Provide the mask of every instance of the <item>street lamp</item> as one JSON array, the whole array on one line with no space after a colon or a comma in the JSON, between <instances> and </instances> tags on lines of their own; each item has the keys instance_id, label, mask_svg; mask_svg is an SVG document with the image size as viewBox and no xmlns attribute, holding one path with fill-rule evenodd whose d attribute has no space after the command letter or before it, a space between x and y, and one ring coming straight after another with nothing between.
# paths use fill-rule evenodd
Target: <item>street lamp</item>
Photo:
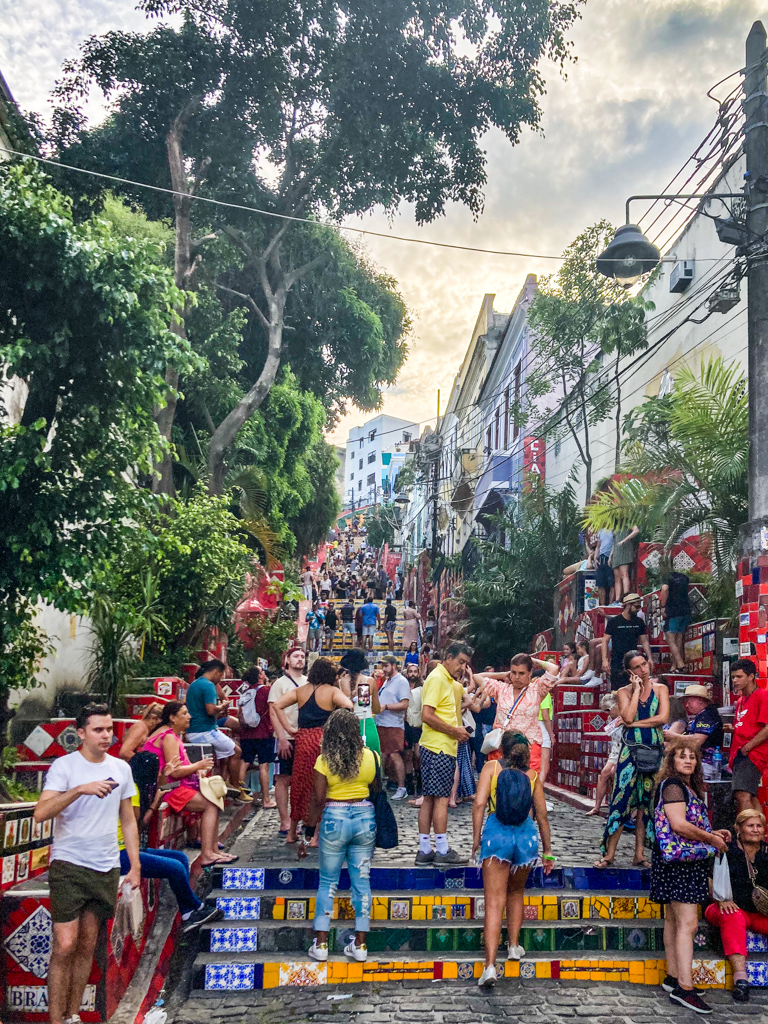
<instances>
[{"instance_id":1,"label":"street lamp","mask_svg":"<svg viewBox=\"0 0 768 1024\"><path fill-rule=\"evenodd\" d=\"M638 195L629 197L626 202L626 224L618 228L613 239L596 261L596 269L603 275L614 280L624 288L630 288L645 274L651 272L659 263L661 258L659 249L648 240L638 226L630 223L629 207L633 200L679 200L698 199L702 200L744 198L743 193L730 193L679 195Z\"/></svg>"},{"instance_id":2,"label":"street lamp","mask_svg":"<svg viewBox=\"0 0 768 1024\"><path fill-rule=\"evenodd\" d=\"M394 502L395 504L404 508L410 503L410 499L405 493L401 492L395 497Z\"/></svg>"}]
</instances>

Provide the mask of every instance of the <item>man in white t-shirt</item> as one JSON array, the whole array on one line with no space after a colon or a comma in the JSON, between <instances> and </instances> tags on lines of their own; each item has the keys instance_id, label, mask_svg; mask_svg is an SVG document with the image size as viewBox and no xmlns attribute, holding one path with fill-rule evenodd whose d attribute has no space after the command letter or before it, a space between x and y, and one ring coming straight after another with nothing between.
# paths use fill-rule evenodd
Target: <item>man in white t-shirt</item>
<instances>
[{"instance_id":1,"label":"man in white t-shirt","mask_svg":"<svg viewBox=\"0 0 768 1024\"><path fill-rule=\"evenodd\" d=\"M398 660L393 656L387 655L382 658L382 666L385 679L378 695L382 711L374 717L380 741L383 768L394 773L397 787L393 800L401 800L407 796L405 781L405 768L402 754L404 749L404 724L410 698L410 685L404 676L398 671Z\"/></svg>"},{"instance_id":2,"label":"man in white t-shirt","mask_svg":"<svg viewBox=\"0 0 768 1024\"><path fill-rule=\"evenodd\" d=\"M91 970L94 951L102 923L113 916L117 902L120 867L117 827L119 820L130 865L126 880L134 889L140 884L140 870L138 828L130 800L136 786L127 763L107 753L113 741L113 720L106 705L91 704L82 709L75 722L82 745L79 750L56 759L51 766L34 812L35 823L55 819L49 879L53 942L48 975L49 1016L52 1024L78 1024L82 998Z\"/></svg>"},{"instance_id":3,"label":"man in white t-shirt","mask_svg":"<svg viewBox=\"0 0 768 1024\"><path fill-rule=\"evenodd\" d=\"M287 653L284 673L271 686L268 699L271 721L276 739L278 758L274 769L275 797L278 807L280 826L279 834L286 836L289 842L296 842L295 825L291 822L289 810L289 795L293 766L293 747L295 736L298 731L298 705L294 704L283 711L292 731L287 733L273 706L276 701L285 694L306 683L307 679L303 674L306 656L303 648L295 647Z\"/></svg>"}]
</instances>

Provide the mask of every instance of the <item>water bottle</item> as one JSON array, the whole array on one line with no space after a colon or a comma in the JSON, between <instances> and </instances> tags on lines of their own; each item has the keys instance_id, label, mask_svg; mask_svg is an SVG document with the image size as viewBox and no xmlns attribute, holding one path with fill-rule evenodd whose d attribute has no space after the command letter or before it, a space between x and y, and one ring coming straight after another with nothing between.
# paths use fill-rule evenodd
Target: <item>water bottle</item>
<instances>
[{"instance_id":1,"label":"water bottle","mask_svg":"<svg viewBox=\"0 0 768 1024\"><path fill-rule=\"evenodd\" d=\"M715 748L715 749L712 759L712 781L720 781L722 773L722 754L719 746Z\"/></svg>"}]
</instances>

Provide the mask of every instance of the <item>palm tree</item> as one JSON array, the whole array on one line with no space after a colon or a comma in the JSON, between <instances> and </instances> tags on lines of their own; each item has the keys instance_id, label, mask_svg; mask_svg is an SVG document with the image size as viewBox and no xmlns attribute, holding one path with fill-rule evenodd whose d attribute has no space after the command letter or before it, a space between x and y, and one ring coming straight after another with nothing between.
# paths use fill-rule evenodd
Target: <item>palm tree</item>
<instances>
[{"instance_id":1,"label":"palm tree","mask_svg":"<svg viewBox=\"0 0 768 1024\"><path fill-rule=\"evenodd\" d=\"M737 366L725 364L721 358L712 358L698 370L683 365L674 375L673 393L665 399L650 399L625 420L624 468L634 479L614 484L594 498L585 510L584 523L593 530L606 529L622 530L636 523L647 536L662 542L668 550L693 528L712 537L712 571L714 579L731 574L739 557L738 539L740 526L748 519L748 405L746 376Z\"/></svg>"}]
</instances>

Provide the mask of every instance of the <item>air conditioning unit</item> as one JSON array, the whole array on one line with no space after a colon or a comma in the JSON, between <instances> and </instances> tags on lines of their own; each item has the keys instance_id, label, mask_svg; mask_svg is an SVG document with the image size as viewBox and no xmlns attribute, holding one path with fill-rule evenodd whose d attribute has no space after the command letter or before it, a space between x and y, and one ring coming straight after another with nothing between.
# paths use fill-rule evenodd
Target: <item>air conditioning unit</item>
<instances>
[{"instance_id":1,"label":"air conditioning unit","mask_svg":"<svg viewBox=\"0 0 768 1024\"><path fill-rule=\"evenodd\" d=\"M691 260L685 260L683 261L678 261L671 270L669 288L670 292L677 293L683 293L689 286L694 277L695 269L695 261Z\"/></svg>"}]
</instances>

